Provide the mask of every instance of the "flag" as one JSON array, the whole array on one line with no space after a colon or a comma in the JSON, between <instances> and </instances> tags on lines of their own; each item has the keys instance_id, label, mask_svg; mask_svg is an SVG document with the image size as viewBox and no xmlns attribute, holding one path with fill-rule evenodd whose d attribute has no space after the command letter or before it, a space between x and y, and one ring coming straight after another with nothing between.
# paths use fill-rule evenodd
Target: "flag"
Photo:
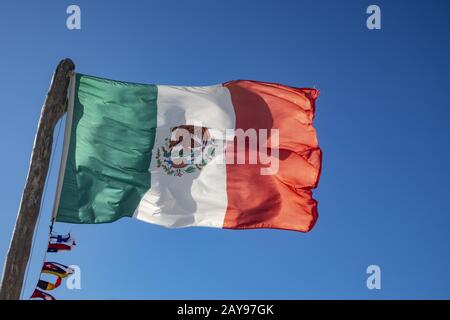
<instances>
[{"instance_id":1,"label":"flag","mask_svg":"<svg viewBox=\"0 0 450 320\"><path fill-rule=\"evenodd\" d=\"M71 235L70 233L62 235L51 232L50 234L49 241L49 242L53 244L60 243L64 243L72 245L75 245L75 240Z\"/></svg>"},{"instance_id":2,"label":"flag","mask_svg":"<svg viewBox=\"0 0 450 320\"><path fill-rule=\"evenodd\" d=\"M62 278L58 276L57 277L55 283L53 283L43 280L39 279L37 286L40 289L48 291L53 290L57 288L61 285L62 281Z\"/></svg>"},{"instance_id":3,"label":"flag","mask_svg":"<svg viewBox=\"0 0 450 320\"><path fill-rule=\"evenodd\" d=\"M75 271L71 268L62 264L55 262L44 262L41 272L42 273L54 275L61 278L66 278L66 277L74 272Z\"/></svg>"},{"instance_id":4,"label":"flag","mask_svg":"<svg viewBox=\"0 0 450 320\"><path fill-rule=\"evenodd\" d=\"M47 252L55 253L65 251L70 251L75 247L75 243L71 244L73 245L68 245L60 243L49 243L48 245Z\"/></svg>"},{"instance_id":5,"label":"flag","mask_svg":"<svg viewBox=\"0 0 450 320\"><path fill-rule=\"evenodd\" d=\"M50 300L56 300L53 296L47 293L41 291L37 289L35 289L32 294L30 298L31 299L35 299Z\"/></svg>"},{"instance_id":6,"label":"flag","mask_svg":"<svg viewBox=\"0 0 450 320\"><path fill-rule=\"evenodd\" d=\"M141 84L109 80L77 73L71 85L63 155L54 212L57 221L71 223L108 223L123 217L130 217L171 228L197 226L235 229L272 228L308 232L317 220L317 202L312 196L312 190L317 186L321 169L321 153L313 123L318 90L291 87L272 83L244 80L232 81L217 85L192 87Z\"/></svg>"},{"instance_id":7,"label":"flag","mask_svg":"<svg viewBox=\"0 0 450 320\"><path fill-rule=\"evenodd\" d=\"M72 237L70 233L69 233L65 235L61 235L53 233L51 233L49 238L49 242L47 250L47 252L55 253L65 251L71 251L76 245L75 239Z\"/></svg>"}]
</instances>

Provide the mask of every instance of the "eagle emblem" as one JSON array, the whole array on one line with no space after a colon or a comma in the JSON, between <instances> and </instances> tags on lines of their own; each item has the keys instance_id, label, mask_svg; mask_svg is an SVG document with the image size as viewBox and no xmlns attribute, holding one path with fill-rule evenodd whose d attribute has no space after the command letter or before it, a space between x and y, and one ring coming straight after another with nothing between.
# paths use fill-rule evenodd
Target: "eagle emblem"
<instances>
[{"instance_id":1,"label":"eagle emblem","mask_svg":"<svg viewBox=\"0 0 450 320\"><path fill-rule=\"evenodd\" d=\"M157 167L162 169L167 175L179 177L199 171L215 156L217 144L215 140L211 136L207 128L190 125L182 125L171 129L171 137L166 137L162 146L157 149L155 158Z\"/></svg>"}]
</instances>

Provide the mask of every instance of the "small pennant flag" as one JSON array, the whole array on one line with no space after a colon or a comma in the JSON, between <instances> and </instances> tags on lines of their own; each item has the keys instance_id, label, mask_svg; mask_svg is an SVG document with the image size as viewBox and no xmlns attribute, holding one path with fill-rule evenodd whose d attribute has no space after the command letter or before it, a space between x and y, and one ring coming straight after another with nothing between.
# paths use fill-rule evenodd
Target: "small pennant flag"
<instances>
[{"instance_id":1,"label":"small pennant flag","mask_svg":"<svg viewBox=\"0 0 450 320\"><path fill-rule=\"evenodd\" d=\"M39 280L37 286L40 289L48 291L53 290L60 286L61 282L62 282L62 278L58 276L55 283L51 283L47 281L43 280Z\"/></svg>"},{"instance_id":2,"label":"small pennant flag","mask_svg":"<svg viewBox=\"0 0 450 320\"><path fill-rule=\"evenodd\" d=\"M47 252L53 252L51 253L66 251L70 251L75 246L73 245L69 245L58 243L49 243L48 247Z\"/></svg>"},{"instance_id":3,"label":"small pennant flag","mask_svg":"<svg viewBox=\"0 0 450 320\"><path fill-rule=\"evenodd\" d=\"M51 274L61 278L64 278L73 273L73 270L67 266L64 265L56 262L44 262L41 272L47 274Z\"/></svg>"},{"instance_id":4,"label":"small pennant flag","mask_svg":"<svg viewBox=\"0 0 450 320\"><path fill-rule=\"evenodd\" d=\"M54 234L56 233L51 233L49 242L52 243L60 243L71 244L75 244L75 240L71 235L70 233L64 235Z\"/></svg>"},{"instance_id":5,"label":"small pennant flag","mask_svg":"<svg viewBox=\"0 0 450 320\"><path fill-rule=\"evenodd\" d=\"M75 239L70 234L64 235L50 234L50 238L47 250L47 252L57 253L58 252L67 251L71 251L76 245Z\"/></svg>"},{"instance_id":6,"label":"small pennant flag","mask_svg":"<svg viewBox=\"0 0 450 320\"><path fill-rule=\"evenodd\" d=\"M56 300L53 296L47 293L41 291L37 289L36 288L30 298L30 299L34 299L51 300Z\"/></svg>"}]
</instances>

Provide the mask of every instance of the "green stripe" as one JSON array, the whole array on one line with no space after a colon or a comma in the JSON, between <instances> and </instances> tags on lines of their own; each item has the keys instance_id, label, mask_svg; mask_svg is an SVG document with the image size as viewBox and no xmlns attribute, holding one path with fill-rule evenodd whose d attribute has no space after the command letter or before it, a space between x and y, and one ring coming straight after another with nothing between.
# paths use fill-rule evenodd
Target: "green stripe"
<instances>
[{"instance_id":1,"label":"green stripe","mask_svg":"<svg viewBox=\"0 0 450 320\"><path fill-rule=\"evenodd\" d=\"M101 223L112 222L124 216L132 216L140 200L150 187L150 177L149 168L155 135L157 108L157 87L153 85L137 84L108 80L85 75L77 74L76 79L73 118L69 148L59 205L56 220L61 222L76 223Z\"/></svg>"}]
</instances>

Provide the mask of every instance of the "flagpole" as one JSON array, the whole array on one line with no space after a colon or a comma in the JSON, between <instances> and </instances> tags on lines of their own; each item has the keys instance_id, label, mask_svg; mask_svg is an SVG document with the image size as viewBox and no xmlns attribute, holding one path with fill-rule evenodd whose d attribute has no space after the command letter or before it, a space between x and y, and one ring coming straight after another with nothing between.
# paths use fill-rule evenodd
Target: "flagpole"
<instances>
[{"instance_id":1,"label":"flagpole","mask_svg":"<svg viewBox=\"0 0 450 320\"><path fill-rule=\"evenodd\" d=\"M40 209L43 192L48 171L52 148L54 127L58 121L64 114L67 108L67 96L70 78L74 71L75 66L71 59L64 59L59 63L53 76L49 91L42 108L39 122L34 142L29 170L20 204L16 222L4 266L0 288L0 300L19 300L24 280L25 273L31 250L33 236Z\"/></svg>"}]
</instances>

